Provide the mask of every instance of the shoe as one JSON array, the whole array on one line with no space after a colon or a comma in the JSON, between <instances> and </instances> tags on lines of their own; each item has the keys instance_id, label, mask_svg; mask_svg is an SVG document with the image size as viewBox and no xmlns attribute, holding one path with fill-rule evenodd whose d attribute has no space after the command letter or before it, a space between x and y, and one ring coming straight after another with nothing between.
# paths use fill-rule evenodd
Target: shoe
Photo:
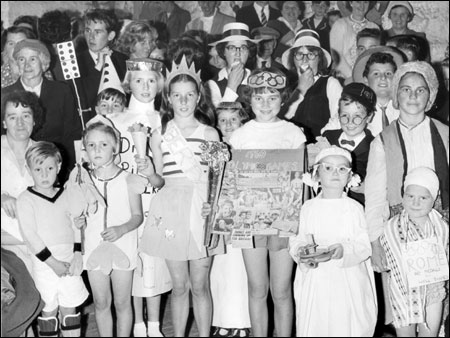
<instances>
[{"instance_id":1,"label":"shoe","mask_svg":"<svg viewBox=\"0 0 450 338\"><path fill-rule=\"evenodd\" d=\"M248 337L250 336L250 332L248 328L243 328L245 329L232 329L232 331L229 336L230 337Z\"/></svg>"},{"instance_id":2,"label":"shoe","mask_svg":"<svg viewBox=\"0 0 450 338\"><path fill-rule=\"evenodd\" d=\"M215 337L229 337L231 330L231 329L222 328L220 327L216 327L216 329L214 331L212 336Z\"/></svg>"}]
</instances>

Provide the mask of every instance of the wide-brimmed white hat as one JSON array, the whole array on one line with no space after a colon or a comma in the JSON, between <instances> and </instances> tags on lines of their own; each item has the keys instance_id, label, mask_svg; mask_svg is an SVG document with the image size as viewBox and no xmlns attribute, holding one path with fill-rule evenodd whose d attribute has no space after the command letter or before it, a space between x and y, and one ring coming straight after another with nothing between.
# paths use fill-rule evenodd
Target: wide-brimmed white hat
<instances>
[{"instance_id":1,"label":"wide-brimmed white hat","mask_svg":"<svg viewBox=\"0 0 450 338\"><path fill-rule=\"evenodd\" d=\"M286 50L282 55L282 63L287 69L291 69L293 65L290 64L289 56L292 50L304 46L312 46L320 48L323 52L326 58L328 67L330 66L332 61L330 53L328 51L321 47L318 33L312 30L307 29L303 29L297 33L293 46Z\"/></svg>"},{"instance_id":2,"label":"wide-brimmed white hat","mask_svg":"<svg viewBox=\"0 0 450 338\"><path fill-rule=\"evenodd\" d=\"M209 44L209 46L215 46L220 43L224 42L237 41L249 41L255 43L261 42L261 39L251 39L248 25L238 22L233 22L225 25L224 26L221 40Z\"/></svg>"}]
</instances>

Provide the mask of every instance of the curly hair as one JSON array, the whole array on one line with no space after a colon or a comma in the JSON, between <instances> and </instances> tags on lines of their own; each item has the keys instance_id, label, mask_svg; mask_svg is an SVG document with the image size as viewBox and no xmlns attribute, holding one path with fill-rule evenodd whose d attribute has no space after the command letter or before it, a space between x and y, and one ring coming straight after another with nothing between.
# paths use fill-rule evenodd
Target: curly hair
<instances>
[{"instance_id":1,"label":"curly hair","mask_svg":"<svg viewBox=\"0 0 450 338\"><path fill-rule=\"evenodd\" d=\"M121 52L128 56L135 52L135 47L136 43L145 41L146 39L150 38L151 42L154 44L158 37L157 29L143 21L133 21L125 27L123 33L119 37L116 42L116 49ZM150 52L156 47L155 45Z\"/></svg>"},{"instance_id":2,"label":"curly hair","mask_svg":"<svg viewBox=\"0 0 450 338\"><path fill-rule=\"evenodd\" d=\"M29 107L33 115L34 125L31 137L43 126L44 120L44 111L40 103L39 99L35 93L22 90L20 91L14 91L1 96L1 121L4 122L6 115L6 106L11 103L15 107L21 106L27 108ZM6 130L2 122L1 135L6 134Z\"/></svg>"}]
</instances>

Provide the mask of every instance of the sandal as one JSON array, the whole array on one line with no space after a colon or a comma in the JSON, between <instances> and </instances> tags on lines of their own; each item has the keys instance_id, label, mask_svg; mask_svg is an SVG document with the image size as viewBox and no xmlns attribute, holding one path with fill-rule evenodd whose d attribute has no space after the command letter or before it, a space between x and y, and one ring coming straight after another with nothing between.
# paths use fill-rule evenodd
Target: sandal
<instances>
[{"instance_id":1,"label":"sandal","mask_svg":"<svg viewBox=\"0 0 450 338\"><path fill-rule=\"evenodd\" d=\"M245 329L232 329L232 331L229 337L249 337L250 335L250 330L247 328L243 328Z\"/></svg>"},{"instance_id":2,"label":"sandal","mask_svg":"<svg viewBox=\"0 0 450 338\"><path fill-rule=\"evenodd\" d=\"M215 337L229 337L230 333L231 333L232 329L228 329L219 327L216 327L214 331L212 336Z\"/></svg>"}]
</instances>

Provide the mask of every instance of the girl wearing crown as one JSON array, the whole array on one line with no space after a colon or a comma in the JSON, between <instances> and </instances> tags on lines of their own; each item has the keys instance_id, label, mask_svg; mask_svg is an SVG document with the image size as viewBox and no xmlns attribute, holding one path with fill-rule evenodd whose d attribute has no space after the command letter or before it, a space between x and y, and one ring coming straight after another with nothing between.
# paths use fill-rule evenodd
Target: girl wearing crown
<instances>
[{"instance_id":1,"label":"girl wearing crown","mask_svg":"<svg viewBox=\"0 0 450 338\"><path fill-rule=\"evenodd\" d=\"M152 156L148 153L147 140L143 145L143 154L138 154L139 145L135 143L132 133L129 129L133 124L141 124L147 131L155 130L161 126L160 114L155 108L155 97L162 92L164 81L162 73L164 69L163 63L157 60L141 58L127 61L127 72L122 87L127 93L131 93L129 105L125 113L114 114L109 117L121 134L121 140L120 165L123 169L133 173L138 173L134 158L136 156ZM132 291L135 315L135 321L133 333L135 337L162 337L160 330L159 319L161 295L172 288L170 276L165 261L161 258L149 256L140 252L138 259L138 266L134 273ZM149 185L142 196L142 202L143 210L146 211L155 192L155 188L160 188L163 184L162 178L156 186ZM143 299L146 298L147 316L147 329L144 320ZM144 225L138 228L139 235L143 233Z\"/></svg>"},{"instance_id":2,"label":"girl wearing crown","mask_svg":"<svg viewBox=\"0 0 450 338\"><path fill-rule=\"evenodd\" d=\"M267 295L270 287L275 309L275 327L278 337L289 337L291 333L293 317L292 280L293 261L290 259L288 251L288 239L275 236L254 236L254 248L243 249L243 256L248 279L249 291L249 303L251 324L254 337L268 336L268 316ZM251 106L256 117L232 133L229 141L234 149L303 149L306 139L301 129L290 122L280 120L277 116L287 95L286 88L286 76L274 67L262 70L254 70L248 78L248 84L250 88ZM269 270L268 257L270 261L270 273Z\"/></svg>"},{"instance_id":3,"label":"girl wearing crown","mask_svg":"<svg viewBox=\"0 0 450 338\"><path fill-rule=\"evenodd\" d=\"M199 146L205 141L219 141L218 131L211 127L214 123L213 113L204 109L204 98L200 81L200 72L196 72L193 63L189 68L184 57L179 65L173 64L172 71L168 74L163 98L162 115L162 126L153 132L150 143L153 155L153 161L156 172L164 177L165 185L152 200L150 204L149 214L139 248L141 252L166 259L173 285L172 301L172 315L175 336L184 336L189 309L189 287L192 291L195 317L200 336L209 336L212 316L212 306L209 283L209 273L211 261L203 244L203 228L204 220L201 214L202 205L206 200L208 169L207 163L200 160L201 150ZM143 174L152 173L152 163L147 159L137 161L139 172Z\"/></svg>"}]
</instances>

